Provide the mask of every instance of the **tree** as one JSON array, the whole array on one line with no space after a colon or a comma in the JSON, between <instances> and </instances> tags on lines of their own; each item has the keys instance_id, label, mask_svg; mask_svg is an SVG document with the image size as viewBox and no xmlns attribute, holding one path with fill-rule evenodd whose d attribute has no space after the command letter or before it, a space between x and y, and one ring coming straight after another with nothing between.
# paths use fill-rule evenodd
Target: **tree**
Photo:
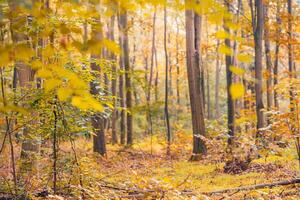
<instances>
[{"instance_id":1,"label":"tree","mask_svg":"<svg viewBox=\"0 0 300 200\"><path fill-rule=\"evenodd\" d=\"M126 120L127 120L126 124L127 130L127 145L132 145L133 141L133 137L132 108L132 94L131 89L132 91L131 82L131 76L132 72L130 67L129 56L128 34L127 14L127 10L121 10L120 20L120 24L122 37L122 47L123 60L125 71L125 80L126 98L126 102L127 116Z\"/></svg>"},{"instance_id":2,"label":"tree","mask_svg":"<svg viewBox=\"0 0 300 200\"><path fill-rule=\"evenodd\" d=\"M272 90L271 92L272 82L272 64L270 52L270 45L269 36L270 38L269 31L269 14L268 16L269 10L269 2L267 2L264 7L265 9L264 15L265 19L264 29L264 33L265 51L266 60L267 76L267 82L266 80L267 86L267 107L268 111L270 111L273 105ZM269 119L268 122L269 124Z\"/></svg>"},{"instance_id":3,"label":"tree","mask_svg":"<svg viewBox=\"0 0 300 200\"><path fill-rule=\"evenodd\" d=\"M26 43L28 39L27 35L22 31L22 28L25 27L28 22L28 18L26 16L22 11L22 6L20 2L13 0L14 1L9 1L11 29L13 43L17 46L18 45ZM33 162L34 161L32 153L37 153L39 150L39 145L37 139L32 139L34 138L29 137L30 130L30 126L26 126L23 130L24 139L22 142L22 146L21 157L25 160L24 165L27 170L26 164L30 168L34 163L30 161L31 158ZM20 60L15 61L15 67L22 93L25 94L27 90L32 88L34 79L34 71L27 64ZM28 107L30 105L23 105L24 107ZM36 113L33 114L36 115Z\"/></svg>"},{"instance_id":4,"label":"tree","mask_svg":"<svg viewBox=\"0 0 300 200\"><path fill-rule=\"evenodd\" d=\"M273 79L274 83L273 81L274 87L276 87L278 84L278 73L279 59L280 41L281 27L280 29L281 24L280 9L280 0L277 0L276 9L276 24L277 22L276 29L276 36L275 43L276 41L275 48L275 56L273 74L274 75ZM274 91L274 104L277 109L279 109L278 92L277 94L276 88Z\"/></svg>"},{"instance_id":5,"label":"tree","mask_svg":"<svg viewBox=\"0 0 300 200\"><path fill-rule=\"evenodd\" d=\"M289 15L288 18L288 57L288 67L290 80L291 79L295 77L294 70L294 66L293 51L293 47L292 43L293 37L293 24L292 20L293 14L292 4L292 0L288 0L287 3L287 10ZM294 88L292 84L291 83L290 90L290 109L291 113L293 113L295 109L294 100L295 102Z\"/></svg>"},{"instance_id":6,"label":"tree","mask_svg":"<svg viewBox=\"0 0 300 200\"><path fill-rule=\"evenodd\" d=\"M105 131L105 121L99 112L97 112L91 117L92 121L92 125L95 132L95 135L93 135L93 150L103 156L107 155L106 154L106 150ZM95 96L96 97L98 96L100 91L99 89L100 77L101 79L100 67L97 63L97 62L101 57L101 53L102 49L99 49L98 52L99 53L95 52L91 55L91 71L94 78L90 83L90 88L91 94ZM91 40L95 42L101 42L103 39L103 33L101 24L100 23L94 23L92 27ZM94 20L99 21L100 21L100 17Z\"/></svg>"},{"instance_id":7,"label":"tree","mask_svg":"<svg viewBox=\"0 0 300 200\"><path fill-rule=\"evenodd\" d=\"M169 61L167 47L167 10L165 5L164 10L164 44L165 62L165 101L164 108L166 124L167 134L167 140L168 144L167 151L167 155L170 155L170 150L171 136L170 121L169 116L168 101L168 97L169 93L168 88L168 74L169 70L168 69L169 65Z\"/></svg>"},{"instance_id":8,"label":"tree","mask_svg":"<svg viewBox=\"0 0 300 200\"><path fill-rule=\"evenodd\" d=\"M123 73L124 69L124 57L123 52L122 50L119 59L119 78L118 76L119 82L119 98L121 110L120 113L120 142L121 144L125 144L126 130L126 126L125 122L126 120L126 114L124 109L125 107L124 87L124 77ZM122 30L120 12L118 15L118 19L119 37L119 45L122 49L123 45L123 37Z\"/></svg>"},{"instance_id":9,"label":"tree","mask_svg":"<svg viewBox=\"0 0 300 200\"><path fill-rule=\"evenodd\" d=\"M200 70L196 62L196 58L200 55L196 55L195 46L196 45L195 40L194 11L190 9L186 9L185 13L186 33L186 54L187 70L189 90L189 97L190 101L192 118L193 134L193 154L190 160L199 160L201 156L206 154L207 152L205 144L201 137L205 135L204 113L203 110L203 96L202 89L200 83ZM186 3L190 3L190 1L186 0Z\"/></svg>"},{"instance_id":10,"label":"tree","mask_svg":"<svg viewBox=\"0 0 300 200\"><path fill-rule=\"evenodd\" d=\"M252 15L253 27L254 36L255 58L255 80L256 78L255 87L256 111L257 119L257 137L261 137L261 130L259 129L263 128L264 124L264 120L263 107L264 109L263 100L263 93L262 86L263 88L262 77L262 44L263 35L264 19L264 5L262 0L255 0L255 15ZM252 9L253 11L253 6Z\"/></svg>"},{"instance_id":11,"label":"tree","mask_svg":"<svg viewBox=\"0 0 300 200\"><path fill-rule=\"evenodd\" d=\"M229 137L228 140L228 144L231 145L233 144L234 136L235 136L234 115L235 111L234 106L234 101L232 97L232 95L230 91L230 88L232 84L233 75L232 74L232 70L231 72L230 67L232 64L232 57L233 56L225 54L226 73L226 79L227 87L226 85L227 93L227 121L228 133ZM231 44L230 39L226 38L224 42L225 42L225 46L228 48L231 48ZM225 1L225 5L226 5L228 12L230 8L230 3L227 1ZM224 28L225 32L230 33L230 32L229 28L228 28L225 23Z\"/></svg>"},{"instance_id":12,"label":"tree","mask_svg":"<svg viewBox=\"0 0 300 200\"><path fill-rule=\"evenodd\" d=\"M177 105L180 106L180 96L179 79L180 74L179 57L179 26L178 19L176 16L176 93Z\"/></svg>"},{"instance_id":13,"label":"tree","mask_svg":"<svg viewBox=\"0 0 300 200\"><path fill-rule=\"evenodd\" d=\"M152 118L150 105L151 103L151 95L152 85L153 75L154 63L155 49L156 29L156 6L153 14L152 31L152 43L151 52L150 69L150 74L148 82L148 87L146 99L147 103L147 111L148 129L148 135L150 132L151 136L153 134L152 125Z\"/></svg>"},{"instance_id":14,"label":"tree","mask_svg":"<svg viewBox=\"0 0 300 200\"><path fill-rule=\"evenodd\" d=\"M220 115L220 111L219 96L220 73L220 56L219 51L220 41L221 40L217 39L216 50L216 61L215 78L215 113L215 118L218 119ZM217 28L218 30L218 27Z\"/></svg>"},{"instance_id":15,"label":"tree","mask_svg":"<svg viewBox=\"0 0 300 200\"><path fill-rule=\"evenodd\" d=\"M110 55L111 64L112 68L112 73L111 90L113 98L113 107L111 120L112 134L112 144L116 144L118 141L116 129L117 113L116 105L116 101L115 97L117 96L116 90L117 84L117 77L116 62L116 58L115 54L111 52ZM111 16L109 25L108 30L108 35L110 40L114 42L115 41L114 32L115 15Z\"/></svg>"}]
</instances>

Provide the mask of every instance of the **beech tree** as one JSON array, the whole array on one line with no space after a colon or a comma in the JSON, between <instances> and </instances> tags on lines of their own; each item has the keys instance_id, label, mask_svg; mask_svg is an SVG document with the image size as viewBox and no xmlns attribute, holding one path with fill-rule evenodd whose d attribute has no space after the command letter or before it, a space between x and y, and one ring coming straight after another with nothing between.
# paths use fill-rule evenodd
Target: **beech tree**
<instances>
[{"instance_id":1,"label":"beech tree","mask_svg":"<svg viewBox=\"0 0 300 200\"><path fill-rule=\"evenodd\" d=\"M96 113L92 116L92 125L95 132L95 135L93 135L93 150L103 156L106 155L106 150L105 129L105 121L100 112ZM93 60L91 64L91 70L93 74L94 78L90 83L90 88L91 94L95 96L99 95L100 91L99 90L99 85L101 81L101 76L100 67L98 63L100 58L101 58L101 53L104 49L98 49L98 54L96 51L95 53L91 55L91 59ZM98 20L96 17L95 22L96 22L92 27L91 40L95 42L99 42L103 40L103 31L101 26L99 22L100 18L99 16Z\"/></svg>"},{"instance_id":2,"label":"beech tree","mask_svg":"<svg viewBox=\"0 0 300 200\"><path fill-rule=\"evenodd\" d=\"M264 118L263 107L264 109L263 100L263 92L262 87L263 89L262 62L262 48L263 48L262 44L263 38L264 16L264 5L262 0L255 0L255 7L252 6L253 13L252 17L253 25L254 38L255 50L255 80L256 78L255 87L256 108L257 122L257 136L260 137L261 135L261 131L260 129L264 127Z\"/></svg>"},{"instance_id":3,"label":"beech tree","mask_svg":"<svg viewBox=\"0 0 300 200\"><path fill-rule=\"evenodd\" d=\"M193 154L190 160L196 160L200 159L201 155L206 154L207 152L204 142L201 137L205 135L204 113L203 110L203 96L202 89L200 83L200 72L199 65L197 65L196 59L198 59L200 52L195 50L196 45L200 45L199 39L200 33L200 29L197 33L198 38L196 39L195 34L196 36L195 29L195 14L193 10L187 9L185 12L186 34L186 56L188 79L189 91L189 95L192 115L193 137Z\"/></svg>"},{"instance_id":4,"label":"beech tree","mask_svg":"<svg viewBox=\"0 0 300 200\"><path fill-rule=\"evenodd\" d=\"M123 10L121 10L120 17L120 25L122 37L122 51L123 57L122 55L124 65L125 73L125 80L126 98L126 102L127 116L126 120L127 120L126 124L127 132L127 145L131 145L133 141L132 112L132 93L131 80L132 72L130 66L129 56L128 35L128 27L129 29L127 22L127 11Z\"/></svg>"}]
</instances>

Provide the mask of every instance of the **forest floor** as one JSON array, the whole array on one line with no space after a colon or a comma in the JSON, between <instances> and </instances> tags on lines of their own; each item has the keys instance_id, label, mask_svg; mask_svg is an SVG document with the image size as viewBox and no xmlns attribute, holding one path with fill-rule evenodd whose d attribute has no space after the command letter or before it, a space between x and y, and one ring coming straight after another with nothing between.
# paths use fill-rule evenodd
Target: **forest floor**
<instances>
[{"instance_id":1,"label":"forest floor","mask_svg":"<svg viewBox=\"0 0 300 200\"><path fill-rule=\"evenodd\" d=\"M217 151L198 162L188 162L190 154L188 151L175 152L169 158L165 154L166 150L163 144L155 143L151 149L149 140L144 141L136 144L131 148L125 148L114 146L108 146L108 157L96 159L81 161L82 169L85 169L85 177L92 177L94 173L100 176L91 182L97 182L103 198L108 199L114 197L145 199L149 198L160 199L192 199L193 197L197 199L221 199L225 198L234 199L256 199L261 197L264 199L299 199L300 193L299 185L292 184L288 186L246 191L237 191L214 195L208 195L207 192L236 187L275 182L283 180L289 180L300 176L299 165L294 147L285 148L279 153L253 160L247 169L233 174L224 173L224 155L216 153ZM92 147L90 142L80 142L78 148L82 152L91 152ZM95 195L95 191L90 191L91 196ZM91 157L87 155L86 159Z\"/></svg>"},{"instance_id":2,"label":"forest floor","mask_svg":"<svg viewBox=\"0 0 300 200\"><path fill-rule=\"evenodd\" d=\"M170 158L165 155L164 144L156 144L151 148L148 141L138 143L129 148L108 145L108 156L105 158L96 156L92 152L92 142L89 140L81 139L76 141L76 155L81 166L76 168L76 163L72 160L74 152L68 143L60 144L62 154L58 157L58 191L56 196L52 195L46 197L49 199L78 199L82 195L87 199L299 199L300 193L299 185L292 184L287 186L282 186L270 188L244 191L235 191L227 193L215 194L207 194L210 192L222 189L232 188L292 179L300 176L299 166L295 150L292 146L287 148L282 149L281 153L277 155L272 155L253 160L248 168L242 171L232 174L224 173L224 159L222 153L215 152L211 155L204 158L200 161L194 162L189 162L189 151L174 152ZM45 156L39 167L41 169L47 172L45 176L34 174L27 174L28 178L27 189L30 190L33 199L45 199L42 192L46 190L50 191L52 184L48 174L51 174L51 160L47 160L50 156Z\"/></svg>"}]
</instances>

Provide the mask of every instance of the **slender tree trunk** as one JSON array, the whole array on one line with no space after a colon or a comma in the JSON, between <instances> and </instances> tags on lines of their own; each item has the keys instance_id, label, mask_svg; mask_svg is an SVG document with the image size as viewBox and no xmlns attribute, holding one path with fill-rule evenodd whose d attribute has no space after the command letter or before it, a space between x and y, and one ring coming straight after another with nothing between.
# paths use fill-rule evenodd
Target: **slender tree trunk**
<instances>
[{"instance_id":1,"label":"slender tree trunk","mask_svg":"<svg viewBox=\"0 0 300 200\"><path fill-rule=\"evenodd\" d=\"M195 43L194 41L195 46L195 50L196 54L195 55L195 62L197 69L198 67L199 75L197 73L197 77L196 82L197 80L200 84L201 89L202 93L202 105L203 113L205 113L205 100L206 102L205 95L205 84L204 67L201 58L201 40L202 22L202 17L196 13L192 14L195 16L193 17L194 23L194 35Z\"/></svg>"},{"instance_id":2,"label":"slender tree trunk","mask_svg":"<svg viewBox=\"0 0 300 200\"><path fill-rule=\"evenodd\" d=\"M10 127L11 120L8 119L10 118L6 115L5 117L6 129L4 141L6 140L6 135L8 135L10 150L10 157L12 172L13 179L14 185L14 190L16 196L18 192L17 181L16 166L14 148L13 143L11 129L11 125ZM3 70L1 67L0 72L1 86L2 100L3 106L6 107L7 105L4 83ZM3 142L2 146L0 151L1 151L4 145L4 142ZM2 40L3 42L3 38L1 38Z\"/></svg>"},{"instance_id":3,"label":"slender tree trunk","mask_svg":"<svg viewBox=\"0 0 300 200\"><path fill-rule=\"evenodd\" d=\"M154 51L155 59L156 74L155 77L155 102L158 102L159 100L159 92L158 88L159 80L159 75L158 77L159 73L158 62L157 56L157 52L156 47Z\"/></svg>"},{"instance_id":4,"label":"slender tree trunk","mask_svg":"<svg viewBox=\"0 0 300 200\"><path fill-rule=\"evenodd\" d=\"M234 102L230 92L230 86L232 85L233 77L230 67L232 64L232 58L230 55L226 55L225 58L226 70L227 96L227 116L228 120L227 122L229 139L228 137L228 144L232 146L234 141L235 131L235 127L234 112L235 114ZM230 39L225 39L225 43L226 47L231 48L231 44ZM227 1L225 1L225 7L226 5L228 12L230 9L230 3ZM224 30L228 33L230 32L229 28L225 25L224 26Z\"/></svg>"},{"instance_id":5,"label":"slender tree trunk","mask_svg":"<svg viewBox=\"0 0 300 200\"><path fill-rule=\"evenodd\" d=\"M278 85L278 73L279 57L280 41L281 27L280 8L280 0L277 0L276 19L277 24L276 29L276 36L275 53L274 67L273 71L274 77L273 76L274 91L274 102L276 109L280 109L279 108L278 94L275 87Z\"/></svg>"},{"instance_id":6,"label":"slender tree trunk","mask_svg":"<svg viewBox=\"0 0 300 200\"><path fill-rule=\"evenodd\" d=\"M168 71L169 76L168 85L169 95L172 99L173 93L173 89L172 84L173 86L172 80L173 82L172 71L173 67L172 62L172 52L170 51L168 51L168 57L169 65L168 63L169 73ZM168 33L168 46L171 46L171 33ZM172 106L172 102L171 100L171 104Z\"/></svg>"},{"instance_id":7,"label":"slender tree trunk","mask_svg":"<svg viewBox=\"0 0 300 200\"><path fill-rule=\"evenodd\" d=\"M211 119L211 106L210 89L210 85L209 81L210 83L209 64L210 64L208 59L209 59L208 47L207 49L206 47L206 59L205 63L206 75L206 95L207 101L206 99L207 103L207 119ZM208 21L206 18L206 31L207 43L209 43L209 39L208 35L209 37L208 26ZM204 64L201 65L204 66Z\"/></svg>"},{"instance_id":8,"label":"slender tree trunk","mask_svg":"<svg viewBox=\"0 0 300 200\"><path fill-rule=\"evenodd\" d=\"M206 76L207 80L206 86L207 94L207 119L211 119L211 105L210 100L211 102L210 97L210 83L209 85L210 80L210 76L208 68L208 65L206 70L207 78Z\"/></svg>"},{"instance_id":9,"label":"slender tree trunk","mask_svg":"<svg viewBox=\"0 0 300 200\"><path fill-rule=\"evenodd\" d=\"M255 80L256 78L255 87L256 106L257 124L257 136L260 137L261 133L260 129L264 127L264 116L262 108L263 109L264 108L263 101L263 94L262 87L263 87L262 83L263 79L262 74L262 44L263 34L264 16L264 12L263 14L264 7L263 0L255 0L255 6L256 10L255 21L254 33L255 53Z\"/></svg>"},{"instance_id":10,"label":"slender tree trunk","mask_svg":"<svg viewBox=\"0 0 300 200\"><path fill-rule=\"evenodd\" d=\"M106 150L105 131L105 121L100 115L100 113L95 113L92 117L91 122L92 120L92 125L95 132L95 134L93 137L93 150L103 156L107 155L106 154ZM102 77L99 76L100 66L96 64L96 60L100 59L101 55L102 54L92 54L91 57L92 62L91 65L91 71L95 79L90 82L90 90L91 94L97 96L99 93L99 86L97 82L101 82L98 80ZM91 36L94 41L100 41L103 39L103 35L102 28L100 24L96 24L92 26L92 31ZM101 51L100 49L99 52Z\"/></svg>"},{"instance_id":11,"label":"slender tree trunk","mask_svg":"<svg viewBox=\"0 0 300 200\"><path fill-rule=\"evenodd\" d=\"M165 62L165 105L164 107L166 124L167 132L167 140L168 144L167 151L167 155L170 155L171 134L170 125L169 115L168 104L168 94L169 96L168 89L168 70L169 64L167 46L167 14L166 5L164 8L164 44Z\"/></svg>"},{"instance_id":12,"label":"slender tree trunk","mask_svg":"<svg viewBox=\"0 0 300 200\"><path fill-rule=\"evenodd\" d=\"M289 15L288 18L288 63L289 75L290 79L293 79L295 76L294 68L293 51L292 41L293 37L293 28L292 19L293 15L292 0L288 0L287 3L287 10ZM291 113L293 113L295 109L295 102L294 88L292 84L291 83L290 90L290 109ZM293 81L291 80L290 80L291 82Z\"/></svg>"},{"instance_id":13,"label":"slender tree trunk","mask_svg":"<svg viewBox=\"0 0 300 200\"><path fill-rule=\"evenodd\" d=\"M123 53L121 53L119 59L119 98L121 110L120 115L120 142L123 146L125 144L126 130L126 114L124 108L125 110L125 106L124 87L124 77L123 73L124 69L124 57ZM121 24L121 19L119 15L118 14L118 19L119 37L119 45L122 49L123 45L123 34Z\"/></svg>"},{"instance_id":14,"label":"slender tree trunk","mask_svg":"<svg viewBox=\"0 0 300 200\"><path fill-rule=\"evenodd\" d=\"M133 41L134 41L133 44L133 55L131 61L132 71L136 70L135 69L136 61L136 40L134 36ZM131 86L133 87L133 93L135 101L135 106L138 106L139 104L139 94L138 96L137 86L135 85ZM132 22L133 24L133 20L132 18Z\"/></svg>"},{"instance_id":15,"label":"slender tree trunk","mask_svg":"<svg viewBox=\"0 0 300 200\"><path fill-rule=\"evenodd\" d=\"M266 80L267 86L267 108L269 112L271 110L273 105L272 90L272 64L270 52L269 29L269 17L268 15L269 5L265 4L265 11L264 15L265 15L264 33L265 51L266 58L267 76L267 82ZM270 121L268 118L268 123L269 125Z\"/></svg>"},{"instance_id":16,"label":"slender tree trunk","mask_svg":"<svg viewBox=\"0 0 300 200\"><path fill-rule=\"evenodd\" d=\"M176 92L177 106L180 106L180 96L179 79L180 74L179 59L179 27L178 20L176 17ZM177 115L178 117L178 114Z\"/></svg>"},{"instance_id":17,"label":"slender tree trunk","mask_svg":"<svg viewBox=\"0 0 300 200\"><path fill-rule=\"evenodd\" d=\"M114 144L118 143L118 141L116 129L117 113L116 104L116 100L115 98L117 95L116 89L117 85L117 81L116 61L116 57L114 53L110 53L110 59L112 63L112 74L111 87L111 91L113 98L113 107L111 120L112 134L112 144ZM114 15L110 17L109 32L109 38L111 41L115 41L114 33L115 15Z\"/></svg>"},{"instance_id":18,"label":"slender tree trunk","mask_svg":"<svg viewBox=\"0 0 300 200\"><path fill-rule=\"evenodd\" d=\"M127 15L127 11L123 11L120 16L120 22L123 39L122 44L122 52L124 60L125 76L126 99L127 119L126 117L127 133L127 145L132 145L133 141L133 137L132 110L132 92L131 81L132 71L130 67L129 56L128 34Z\"/></svg>"},{"instance_id":19,"label":"slender tree trunk","mask_svg":"<svg viewBox=\"0 0 300 200\"><path fill-rule=\"evenodd\" d=\"M201 85L200 80L200 71L199 66L196 61L199 56L200 51L195 51L195 46L200 44L195 39L195 35L194 14L193 10L185 10L186 35L186 53L187 69L189 88L190 103L192 115L193 137L193 154L190 160L199 160L202 154L206 155L207 150L204 142L201 137L205 135L205 128L203 106L203 97ZM185 2L189 4L190 0L187 0ZM198 33L201 33L200 29Z\"/></svg>"},{"instance_id":20,"label":"slender tree trunk","mask_svg":"<svg viewBox=\"0 0 300 200\"><path fill-rule=\"evenodd\" d=\"M216 60L215 81L215 113L215 118L218 119L219 119L220 113L219 96L220 79L220 56L219 52L220 40L218 39L217 38L216 55ZM218 30L218 27L217 28Z\"/></svg>"},{"instance_id":21,"label":"slender tree trunk","mask_svg":"<svg viewBox=\"0 0 300 200\"><path fill-rule=\"evenodd\" d=\"M53 135L53 191L55 195L57 192L57 155L58 151L57 146L58 142L57 133L57 122L58 118L57 113L57 97L55 97L55 99L53 111L54 118Z\"/></svg>"},{"instance_id":22,"label":"slender tree trunk","mask_svg":"<svg viewBox=\"0 0 300 200\"><path fill-rule=\"evenodd\" d=\"M153 14L153 18L152 41L151 55L150 68L150 72L149 81L146 77L146 79L148 86L146 98L147 106L147 113L148 131L148 135L149 133L152 137L153 132L152 127L151 104L151 99L152 83L153 75L155 50L155 46L156 28L155 30L156 24L156 6ZM148 70L145 72L148 73Z\"/></svg>"},{"instance_id":23,"label":"slender tree trunk","mask_svg":"<svg viewBox=\"0 0 300 200\"><path fill-rule=\"evenodd\" d=\"M156 33L156 6L153 14L153 19L152 26L153 24L152 37L152 42L151 55L150 72L149 81L149 85L150 89L148 91L147 99L150 103L151 99L151 94L152 82L153 76L154 64L154 60L156 45L155 47Z\"/></svg>"}]
</instances>

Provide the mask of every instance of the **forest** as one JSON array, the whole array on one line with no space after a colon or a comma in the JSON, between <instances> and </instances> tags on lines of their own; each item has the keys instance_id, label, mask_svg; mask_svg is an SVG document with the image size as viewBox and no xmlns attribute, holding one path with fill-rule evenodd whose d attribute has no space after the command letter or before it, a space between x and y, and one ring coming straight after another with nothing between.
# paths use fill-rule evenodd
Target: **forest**
<instances>
[{"instance_id":1,"label":"forest","mask_svg":"<svg viewBox=\"0 0 300 200\"><path fill-rule=\"evenodd\" d=\"M30 200L49 199L53 200L146 199L250 199L299 199L300 195L300 34L300 0L0 0L0 200Z\"/></svg>"}]
</instances>

